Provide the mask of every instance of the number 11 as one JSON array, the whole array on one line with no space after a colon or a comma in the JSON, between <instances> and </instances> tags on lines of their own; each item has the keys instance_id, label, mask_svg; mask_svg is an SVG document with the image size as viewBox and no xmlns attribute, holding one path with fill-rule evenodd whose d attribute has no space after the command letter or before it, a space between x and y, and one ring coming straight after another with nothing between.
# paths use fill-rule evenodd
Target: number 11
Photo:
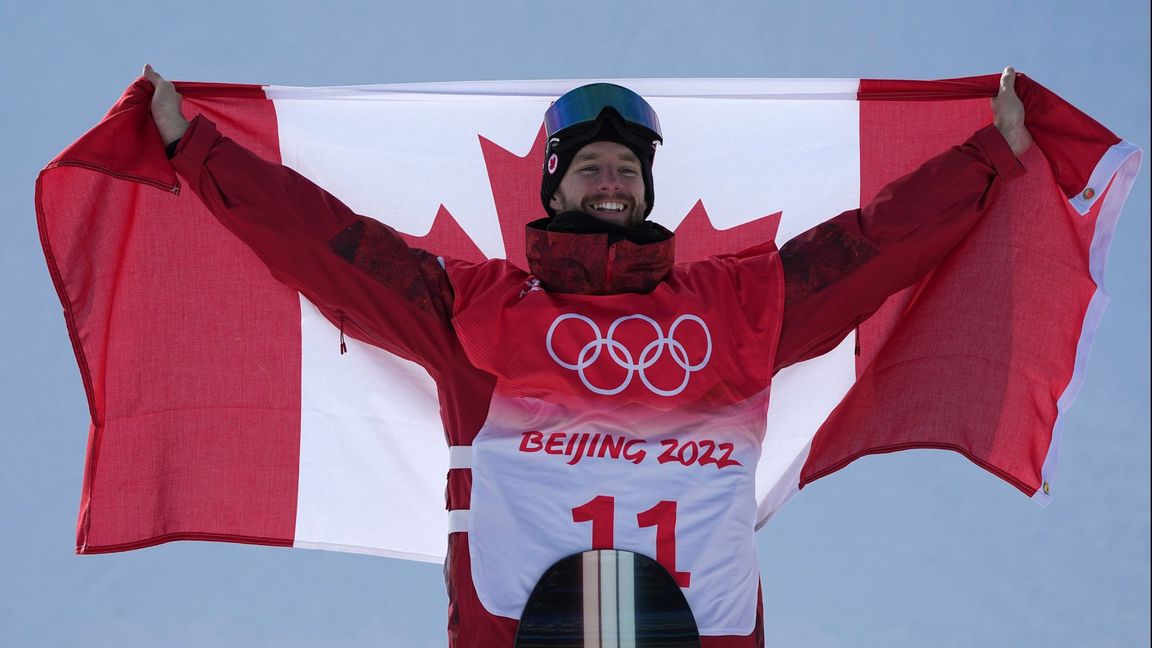
<instances>
[{"instance_id":1,"label":"number 11","mask_svg":"<svg viewBox=\"0 0 1152 648\"><path fill-rule=\"evenodd\" d=\"M649 509L636 515L638 528L656 527L656 560L667 569L679 586L683 588L689 587L691 573L687 571L676 571L676 541L675 532L677 503L673 501L663 500ZM572 509L573 521L577 523L592 522L592 549L611 549L614 545L614 497L600 494L588 502Z\"/></svg>"}]
</instances>

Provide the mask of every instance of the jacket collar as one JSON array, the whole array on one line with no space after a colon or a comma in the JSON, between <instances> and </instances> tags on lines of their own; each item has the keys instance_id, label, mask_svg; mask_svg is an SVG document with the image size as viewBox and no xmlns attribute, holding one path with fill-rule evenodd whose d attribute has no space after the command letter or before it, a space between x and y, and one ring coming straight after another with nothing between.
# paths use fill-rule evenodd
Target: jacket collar
<instances>
[{"instance_id":1,"label":"jacket collar","mask_svg":"<svg viewBox=\"0 0 1152 648\"><path fill-rule=\"evenodd\" d=\"M670 271L674 262L674 236L670 231L664 240L643 244L637 244L627 240L611 241L608 233L575 233L547 231L548 219L541 219L528 224L526 231L526 253L530 271L541 283L546 290L562 293L593 294L650 293Z\"/></svg>"}]
</instances>

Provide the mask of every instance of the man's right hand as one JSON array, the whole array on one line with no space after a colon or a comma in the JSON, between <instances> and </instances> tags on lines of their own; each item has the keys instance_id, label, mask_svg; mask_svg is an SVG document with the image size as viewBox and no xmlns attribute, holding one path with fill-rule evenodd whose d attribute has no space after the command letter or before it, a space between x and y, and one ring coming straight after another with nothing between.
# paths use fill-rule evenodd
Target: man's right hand
<instances>
[{"instance_id":1,"label":"man's right hand","mask_svg":"<svg viewBox=\"0 0 1152 648\"><path fill-rule=\"evenodd\" d=\"M185 119L181 111L182 96L177 92L173 84L162 77L151 66L146 64L143 71L143 76L154 85L154 91L151 103L151 113L165 145L169 144L181 138L189 126L189 121Z\"/></svg>"}]
</instances>

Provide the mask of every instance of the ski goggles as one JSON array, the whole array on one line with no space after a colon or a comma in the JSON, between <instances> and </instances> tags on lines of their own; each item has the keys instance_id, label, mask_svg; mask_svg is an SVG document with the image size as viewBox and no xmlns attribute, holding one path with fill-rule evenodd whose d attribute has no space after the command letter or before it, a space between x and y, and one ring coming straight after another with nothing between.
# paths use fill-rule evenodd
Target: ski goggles
<instances>
[{"instance_id":1,"label":"ski goggles","mask_svg":"<svg viewBox=\"0 0 1152 648\"><path fill-rule=\"evenodd\" d=\"M654 110L641 96L630 90L619 85L604 83L596 83L579 87L568 92L556 100L547 110L545 116L545 129L549 138L571 127L594 122L598 119L604 109L611 108L621 117L628 126L637 126L647 129L657 140L663 142L658 118Z\"/></svg>"}]
</instances>

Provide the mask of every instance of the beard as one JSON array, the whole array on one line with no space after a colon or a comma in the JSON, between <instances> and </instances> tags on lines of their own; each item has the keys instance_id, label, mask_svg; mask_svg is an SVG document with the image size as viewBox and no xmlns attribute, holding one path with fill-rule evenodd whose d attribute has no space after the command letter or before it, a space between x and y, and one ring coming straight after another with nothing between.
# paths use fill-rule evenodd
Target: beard
<instances>
[{"instance_id":1,"label":"beard","mask_svg":"<svg viewBox=\"0 0 1152 648\"><path fill-rule=\"evenodd\" d=\"M645 220L646 207L642 200L638 201L632 195L625 193L602 193L589 195L580 200L574 200L565 195L562 191L558 190L554 197L556 202L553 206L556 212L580 212L597 219L616 225L627 227L634 227L642 224ZM605 202L617 202L625 204L625 209L617 212L603 212L592 208L593 205Z\"/></svg>"}]
</instances>

